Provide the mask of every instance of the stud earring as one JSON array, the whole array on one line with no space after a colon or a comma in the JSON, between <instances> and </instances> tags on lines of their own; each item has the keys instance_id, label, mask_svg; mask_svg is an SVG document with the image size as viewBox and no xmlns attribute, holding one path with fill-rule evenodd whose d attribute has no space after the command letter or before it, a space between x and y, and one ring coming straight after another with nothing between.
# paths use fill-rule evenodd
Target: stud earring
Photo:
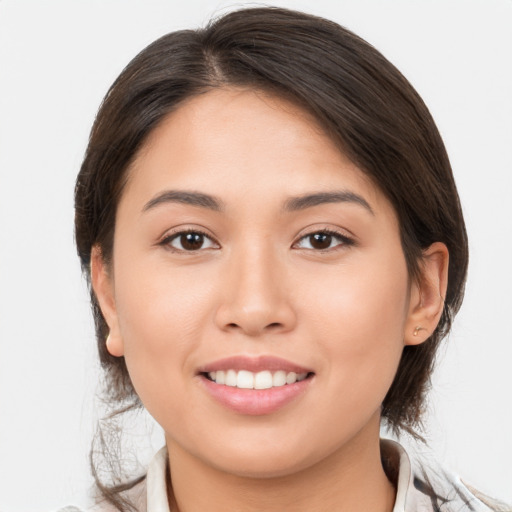
<instances>
[{"instance_id":1,"label":"stud earring","mask_svg":"<svg viewBox=\"0 0 512 512\"><path fill-rule=\"evenodd\" d=\"M413 336L417 336L419 332L419 331L424 330L425 330L427 329L421 326L418 326L414 329Z\"/></svg>"}]
</instances>

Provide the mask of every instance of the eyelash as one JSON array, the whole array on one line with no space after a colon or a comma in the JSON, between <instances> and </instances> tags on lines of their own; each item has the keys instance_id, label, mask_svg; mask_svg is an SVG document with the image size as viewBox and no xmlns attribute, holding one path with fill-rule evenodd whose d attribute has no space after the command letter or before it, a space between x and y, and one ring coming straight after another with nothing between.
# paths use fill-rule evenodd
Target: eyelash
<instances>
[{"instance_id":1,"label":"eyelash","mask_svg":"<svg viewBox=\"0 0 512 512\"><path fill-rule=\"evenodd\" d=\"M351 238L337 231L329 229L320 229L303 235L291 246L301 250L301 248L297 247L300 242L316 235L322 234L337 239L339 243L332 247L328 247L324 249L306 248L302 248L303 249L321 253L336 250L341 246L348 247L355 245L355 241ZM199 235L208 240L214 245L220 246L209 234L199 229L185 229L187 230L177 231L170 234L161 240L158 245L164 246L173 252L180 253L192 253L211 248L211 247L206 248L192 249L188 250L183 248L182 249L171 246L171 242L189 234Z\"/></svg>"},{"instance_id":2,"label":"eyelash","mask_svg":"<svg viewBox=\"0 0 512 512\"><path fill-rule=\"evenodd\" d=\"M295 246L302 241L309 238L319 234L326 235L338 240L339 243L333 247L329 247L324 249L305 249L310 250L322 253L330 251L337 250L342 247L349 247L355 245L355 241L351 238L337 231L329 229L320 229L315 231L310 232L304 235L299 238L298 242L294 243L293 246Z\"/></svg>"},{"instance_id":3,"label":"eyelash","mask_svg":"<svg viewBox=\"0 0 512 512\"><path fill-rule=\"evenodd\" d=\"M202 248L195 250L180 249L172 246L171 243L173 241L189 234L200 235L205 239L210 240L211 243L218 246L219 245L210 235L203 231L199 229L189 229L177 231L166 236L157 244L163 246L173 252L180 253L192 253L197 252L200 250L205 248Z\"/></svg>"}]
</instances>

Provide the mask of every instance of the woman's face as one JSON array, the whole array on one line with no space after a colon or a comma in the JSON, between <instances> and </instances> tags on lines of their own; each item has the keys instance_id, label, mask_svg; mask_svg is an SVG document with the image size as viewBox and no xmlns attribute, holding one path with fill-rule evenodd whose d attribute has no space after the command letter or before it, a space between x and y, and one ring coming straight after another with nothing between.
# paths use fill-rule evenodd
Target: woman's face
<instances>
[{"instance_id":1,"label":"woman's face","mask_svg":"<svg viewBox=\"0 0 512 512\"><path fill-rule=\"evenodd\" d=\"M129 178L117 211L112 268L107 272L96 253L94 285L111 331L108 349L115 355L124 355L134 385L144 405L164 429L170 452L228 472L252 476L284 475L345 454L354 446L377 442L381 404L394 377L408 332L414 329L412 314L418 292L409 281L396 216L388 200L356 166L344 156L308 114L292 104L260 92L238 89L217 89L190 99L168 117L151 135L129 171Z\"/></svg>"}]
</instances>

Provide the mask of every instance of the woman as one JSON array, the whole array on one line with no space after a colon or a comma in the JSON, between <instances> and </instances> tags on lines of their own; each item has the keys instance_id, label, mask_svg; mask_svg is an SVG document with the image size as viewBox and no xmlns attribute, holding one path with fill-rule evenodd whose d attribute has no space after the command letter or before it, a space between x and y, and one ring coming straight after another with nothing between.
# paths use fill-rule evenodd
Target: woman
<instances>
[{"instance_id":1,"label":"woman","mask_svg":"<svg viewBox=\"0 0 512 512\"><path fill-rule=\"evenodd\" d=\"M215 21L204 30L172 33L149 46L128 65L106 96L95 123L76 187L76 240L84 272L90 281L100 357L109 379L111 397L122 411L142 404L165 430L166 447L151 461L146 478L109 486L97 481L104 498L99 510L413 510L496 510L500 507L441 470L412 459L399 444L379 440L379 424L415 434L420 422L435 353L461 304L467 267L467 239L458 197L445 149L427 107L400 73L367 43L332 22L292 11L265 8L236 11Z\"/></svg>"}]
</instances>

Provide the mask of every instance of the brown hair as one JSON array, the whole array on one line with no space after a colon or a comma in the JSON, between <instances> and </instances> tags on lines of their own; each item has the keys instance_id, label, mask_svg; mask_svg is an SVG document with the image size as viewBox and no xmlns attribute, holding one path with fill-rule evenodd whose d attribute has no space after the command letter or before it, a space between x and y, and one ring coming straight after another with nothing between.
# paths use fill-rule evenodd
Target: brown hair
<instances>
[{"instance_id":1,"label":"brown hair","mask_svg":"<svg viewBox=\"0 0 512 512\"><path fill-rule=\"evenodd\" d=\"M91 132L89 143L76 185L76 242L84 274L90 279L91 248L98 244L107 263L111 258L117 205L126 179L126 170L152 130L186 99L224 85L256 88L287 98L311 112L342 150L378 185L394 206L400 223L402 245L411 278L420 277L422 250L437 241L446 243L450 254L449 279L442 317L436 330L424 344L405 347L395 379L382 405L382 417L393 430L414 432L421 423L421 415L438 345L449 329L462 300L468 260L467 238L459 200L445 148L429 111L414 89L395 67L367 42L333 22L302 13L278 8L251 8L230 13L215 20L203 29L174 32L155 41L132 60L111 87L102 104ZM109 382L110 397L122 410L139 404L123 358L112 357L104 347L108 329L95 297L91 295L100 358Z\"/></svg>"}]
</instances>

